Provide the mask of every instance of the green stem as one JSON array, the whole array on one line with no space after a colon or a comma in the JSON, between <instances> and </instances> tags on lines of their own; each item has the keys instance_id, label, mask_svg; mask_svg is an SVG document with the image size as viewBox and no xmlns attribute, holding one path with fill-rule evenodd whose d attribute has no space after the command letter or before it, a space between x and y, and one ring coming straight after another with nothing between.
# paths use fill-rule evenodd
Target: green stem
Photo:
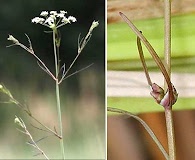
<instances>
[{"instance_id":1,"label":"green stem","mask_svg":"<svg viewBox=\"0 0 195 160\"><path fill-rule=\"evenodd\" d=\"M63 159L65 159L65 153L63 139L63 129L62 124L61 109L60 98L58 78L59 69L57 68L59 68L58 63L59 65L58 60L58 59L56 47L55 34L55 30L53 30L53 43L54 51L55 65L56 79L55 84L56 82L56 98L57 102L58 118L59 122L60 134L62 138L60 139L60 143L61 151Z\"/></svg>"},{"instance_id":2,"label":"green stem","mask_svg":"<svg viewBox=\"0 0 195 160\"><path fill-rule=\"evenodd\" d=\"M164 39L164 51L165 65L167 72L170 78L171 72L171 0L164 0L164 21L165 19L164 25L165 23L164 28L165 32ZM176 154L175 139L173 122L172 111L172 106L165 108L166 127L167 129L168 146L169 150L169 160L175 160L176 158ZM167 89L167 85L165 80L164 87L165 91Z\"/></svg>"}]
</instances>

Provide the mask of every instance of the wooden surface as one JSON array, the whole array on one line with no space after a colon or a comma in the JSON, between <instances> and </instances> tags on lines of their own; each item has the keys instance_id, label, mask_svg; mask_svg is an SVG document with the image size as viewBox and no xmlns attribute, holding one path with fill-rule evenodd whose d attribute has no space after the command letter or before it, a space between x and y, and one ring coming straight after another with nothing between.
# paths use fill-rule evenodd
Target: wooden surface
<instances>
[{"instance_id":1,"label":"wooden surface","mask_svg":"<svg viewBox=\"0 0 195 160\"><path fill-rule=\"evenodd\" d=\"M149 0L145 1L141 0L124 0L126 1L118 0L108 0L107 5L107 17L108 23L113 23L121 21L123 21L119 15L119 11L124 12L127 16L128 18L132 20L143 19L154 18L161 17L163 16L164 8L163 10L164 4L165 3L161 0ZM187 13L191 13L195 11L195 1L193 0L173 0L172 3L172 15L183 14Z\"/></svg>"}]
</instances>

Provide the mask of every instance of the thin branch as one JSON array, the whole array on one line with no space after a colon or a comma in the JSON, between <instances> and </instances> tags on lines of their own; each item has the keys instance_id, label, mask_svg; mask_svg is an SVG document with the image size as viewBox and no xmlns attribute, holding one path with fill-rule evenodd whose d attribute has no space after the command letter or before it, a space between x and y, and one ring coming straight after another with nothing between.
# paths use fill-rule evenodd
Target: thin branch
<instances>
[{"instance_id":1,"label":"thin branch","mask_svg":"<svg viewBox=\"0 0 195 160\"><path fill-rule=\"evenodd\" d=\"M78 52L82 52L82 51L86 45L89 41L92 35L92 33L88 32L86 36L84 37L86 38L82 38L79 43L80 45L78 49Z\"/></svg>"},{"instance_id":2,"label":"thin branch","mask_svg":"<svg viewBox=\"0 0 195 160\"><path fill-rule=\"evenodd\" d=\"M45 153L37 144L34 140L32 136L28 130L24 122L20 117L19 119L16 115L15 122L16 123L22 128L23 128L24 131L21 131L20 129L20 131L29 137L32 142L33 143L27 142L27 144L28 144L35 148L48 160L49 160L49 159Z\"/></svg>"},{"instance_id":3,"label":"thin branch","mask_svg":"<svg viewBox=\"0 0 195 160\"><path fill-rule=\"evenodd\" d=\"M24 45L21 43L15 38L11 35L9 35L8 40L12 41L14 44L14 45L18 45L19 46L34 56L37 60L43 67L42 69L45 68L45 69L50 76L56 81L56 78L45 64L34 52L33 47L32 49L32 44L30 40L30 39L27 34L24 35L27 37L29 44L29 48Z\"/></svg>"},{"instance_id":4,"label":"thin branch","mask_svg":"<svg viewBox=\"0 0 195 160\"><path fill-rule=\"evenodd\" d=\"M64 78L66 76L72 67L75 63L78 58L85 47L89 41L92 35L92 33L94 29L95 28L99 25L98 21L93 21L91 26L90 27L88 32L85 37L81 39L81 41L79 40L80 38L80 33L78 37L78 51L76 56L72 62L69 67L64 74Z\"/></svg>"},{"instance_id":5,"label":"thin branch","mask_svg":"<svg viewBox=\"0 0 195 160\"><path fill-rule=\"evenodd\" d=\"M72 67L73 66L80 55L81 52L78 52L76 56L72 62L69 67L64 74L64 78L66 76Z\"/></svg>"},{"instance_id":6,"label":"thin branch","mask_svg":"<svg viewBox=\"0 0 195 160\"><path fill-rule=\"evenodd\" d=\"M60 139L61 139L63 138L54 131L42 123L37 119L33 116L30 117L35 120L37 122L42 126L52 133L57 137Z\"/></svg>"},{"instance_id":7,"label":"thin branch","mask_svg":"<svg viewBox=\"0 0 195 160\"><path fill-rule=\"evenodd\" d=\"M37 129L38 130L43 131L48 133L52 133L50 131L46 130L43 129L36 126L32 124L31 123L32 127L33 127Z\"/></svg>"},{"instance_id":8,"label":"thin branch","mask_svg":"<svg viewBox=\"0 0 195 160\"><path fill-rule=\"evenodd\" d=\"M85 70L93 65L93 63L85 67L70 74L66 76L65 75L64 73L61 79L60 78L59 84L64 80L69 78L74 75L77 74L82 71Z\"/></svg>"},{"instance_id":9,"label":"thin branch","mask_svg":"<svg viewBox=\"0 0 195 160\"><path fill-rule=\"evenodd\" d=\"M55 76L54 78L53 74L50 73L52 72L49 72L47 68L44 67L46 66L40 66L43 65L39 63L41 62L37 61L38 66L45 72L49 75L55 80Z\"/></svg>"},{"instance_id":10,"label":"thin branch","mask_svg":"<svg viewBox=\"0 0 195 160\"><path fill-rule=\"evenodd\" d=\"M140 40L139 36L138 38L137 36L137 42L138 50L140 57L142 63L146 78L147 78L148 85L151 86L152 86L152 82L150 78L149 74L145 60L143 52L142 47Z\"/></svg>"},{"instance_id":11,"label":"thin branch","mask_svg":"<svg viewBox=\"0 0 195 160\"><path fill-rule=\"evenodd\" d=\"M47 72L50 76L51 77L56 81L57 79L49 69L41 59L35 54L32 55L38 60L38 61L46 70ZM34 53L34 52L33 51L33 53Z\"/></svg>"},{"instance_id":12,"label":"thin branch","mask_svg":"<svg viewBox=\"0 0 195 160\"><path fill-rule=\"evenodd\" d=\"M45 139L49 137L50 136L52 135L47 135L49 136L45 136L35 141L36 143L40 142L40 141Z\"/></svg>"},{"instance_id":13,"label":"thin branch","mask_svg":"<svg viewBox=\"0 0 195 160\"><path fill-rule=\"evenodd\" d=\"M57 134L58 133L54 131L42 123L36 118L34 117L28 108L26 110L25 107L12 96L10 98L10 102L11 102L15 104L20 108L33 119L42 126L46 129L51 133L53 134L60 139L62 139L62 137L61 136Z\"/></svg>"},{"instance_id":14,"label":"thin branch","mask_svg":"<svg viewBox=\"0 0 195 160\"><path fill-rule=\"evenodd\" d=\"M109 107L107 107L107 111L118 113L127 115L135 119L141 123L142 125L146 130L151 137L154 141L164 156L166 160L169 160L169 157L167 153L162 145L154 133L151 129L146 123L146 122L142 120L142 119L135 115L127 111L120 109Z\"/></svg>"},{"instance_id":15,"label":"thin branch","mask_svg":"<svg viewBox=\"0 0 195 160\"><path fill-rule=\"evenodd\" d=\"M29 44L29 49L32 50L33 50L32 43L28 35L26 34L24 35L27 37Z\"/></svg>"},{"instance_id":16,"label":"thin branch","mask_svg":"<svg viewBox=\"0 0 195 160\"><path fill-rule=\"evenodd\" d=\"M42 149L37 145L29 131L25 128L25 130L27 134L30 138L33 143L32 142L32 146L33 146L38 150L39 150L42 155L47 159L49 160L49 159Z\"/></svg>"}]
</instances>

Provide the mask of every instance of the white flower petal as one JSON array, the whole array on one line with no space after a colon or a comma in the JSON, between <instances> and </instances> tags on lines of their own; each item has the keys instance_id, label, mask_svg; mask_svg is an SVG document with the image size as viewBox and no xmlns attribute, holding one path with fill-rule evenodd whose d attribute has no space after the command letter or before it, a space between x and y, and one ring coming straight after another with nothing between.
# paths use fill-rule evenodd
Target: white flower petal
<instances>
[{"instance_id":1,"label":"white flower petal","mask_svg":"<svg viewBox=\"0 0 195 160\"><path fill-rule=\"evenodd\" d=\"M65 14L67 14L67 11L61 10L60 9L60 13Z\"/></svg>"},{"instance_id":2,"label":"white flower petal","mask_svg":"<svg viewBox=\"0 0 195 160\"><path fill-rule=\"evenodd\" d=\"M44 18L36 17L32 19L31 22L34 23L38 23L42 24L45 20Z\"/></svg>"},{"instance_id":3,"label":"white flower petal","mask_svg":"<svg viewBox=\"0 0 195 160\"><path fill-rule=\"evenodd\" d=\"M46 21L44 22L49 24L50 23L54 23L54 21L53 17L49 17L45 20Z\"/></svg>"},{"instance_id":4,"label":"white flower petal","mask_svg":"<svg viewBox=\"0 0 195 160\"><path fill-rule=\"evenodd\" d=\"M64 16L65 18L64 13L59 13L58 12L57 17L64 18Z\"/></svg>"},{"instance_id":5,"label":"white flower petal","mask_svg":"<svg viewBox=\"0 0 195 160\"><path fill-rule=\"evenodd\" d=\"M76 22L76 18L72 16L69 16L68 19L70 22Z\"/></svg>"},{"instance_id":6,"label":"white flower petal","mask_svg":"<svg viewBox=\"0 0 195 160\"><path fill-rule=\"evenodd\" d=\"M48 11L42 11L40 15L41 16L47 17L46 16L48 15Z\"/></svg>"},{"instance_id":7,"label":"white flower petal","mask_svg":"<svg viewBox=\"0 0 195 160\"><path fill-rule=\"evenodd\" d=\"M64 17L61 22L66 24L71 22L69 20L69 19L65 17Z\"/></svg>"},{"instance_id":8,"label":"white flower petal","mask_svg":"<svg viewBox=\"0 0 195 160\"><path fill-rule=\"evenodd\" d=\"M47 23L51 29L52 28L55 26L55 22L53 18L54 17L49 16L51 17L48 17L45 21L45 23Z\"/></svg>"},{"instance_id":9,"label":"white flower petal","mask_svg":"<svg viewBox=\"0 0 195 160\"><path fill-rule=\"evenodd\" d=\"M57 15L57 11L50 11L50 14L56 16Z\"/></svg>"}]
</instances>

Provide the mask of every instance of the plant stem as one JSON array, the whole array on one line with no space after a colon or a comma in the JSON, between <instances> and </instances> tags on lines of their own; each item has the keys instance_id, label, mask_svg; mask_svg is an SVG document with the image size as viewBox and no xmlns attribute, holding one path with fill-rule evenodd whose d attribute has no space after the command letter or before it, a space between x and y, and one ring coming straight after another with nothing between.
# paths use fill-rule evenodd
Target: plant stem
<instances>
[{"instance_id":1,"label":"plant stem","mask_svg":"<svg viewBox=\"0 0 195 160\"><path fill-rule=\"evenodd\" d=\"M171 70L171 4L170 0L164 0L164 9L165 7L164 14L164 34L165 32L164 39L164 55L165 63L165 67L170 78ZM165 90L167 87L168 86L165 86ZM165 83L166 85L166 82Z\"/></svg>"},{"instance_id":2,"label":"plant stem","mask_svg":"<svg viewBox=\"0 0 195 160\"><path fill-rule=\"evenodd\" d=\"M170 108L166 108L165 111L166 122L167 132L168 143L169 153L169 160L176 160L176 156L175 143L174 128L173 124L172 109Z\"/></svg>"},{"instance_id":3,"label":"plant stem","mask_svg":"<svg viewBox=\"0 0 195 160\"><path fill-rule=\"evenodd\" d=\"M62 125L61 110L60 98L58 78L59 68L58 63L59 65L58 60L58 59L56 47L55 34L55 30L53 30L53 42L54 52L55 64L56 80L55 79L56 87L56 98L57 102L58 118L59 122L60 134L62 138L60 139L60 143L61 151L63 159L65 159L65 153L63 139L63 129Z\"/></svg>"},{"instance_id":4,"label":"plant stem","mask_svg":"<svg viewBox=\"0 0 195 160\"><path fill-rule=\"evenodd\" d=\"M164 51L165 65L167 72L170 78L171 72L171 0L164 0L164 21L165 19L164 26L165 33L164 38ZM173 122L172 111L172 106L168 107L165 107L165 116L166 120L167 136L168 140L169 156L169 160L175 160L176 158L176 154L175 139ZM167 85L165 80L164 84L164 88L165 90L167 89Z\"/></svg>"}]
</instances>

